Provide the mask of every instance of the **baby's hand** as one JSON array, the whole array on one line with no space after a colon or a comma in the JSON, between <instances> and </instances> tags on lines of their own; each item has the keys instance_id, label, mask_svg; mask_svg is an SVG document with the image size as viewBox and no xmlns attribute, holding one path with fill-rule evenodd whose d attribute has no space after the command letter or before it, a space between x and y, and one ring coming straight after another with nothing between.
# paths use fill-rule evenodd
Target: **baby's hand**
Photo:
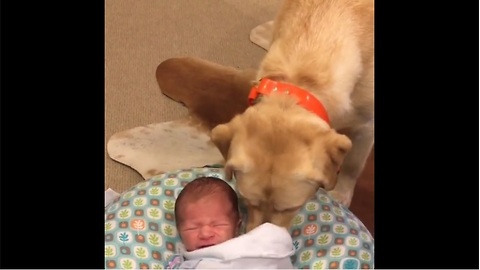
<instances>
[{"instance_id":1,"label":"baby's hand","mask_svg":"<svg viewBox=\"0 0 480 270\"><path fill-rule=\"evenodd\" d=\"M172 259L168 264L169 265L165 268L168 269L178 269L181 264L184 260L182 255L174 255Z\"/></svg>"}]
</instances>

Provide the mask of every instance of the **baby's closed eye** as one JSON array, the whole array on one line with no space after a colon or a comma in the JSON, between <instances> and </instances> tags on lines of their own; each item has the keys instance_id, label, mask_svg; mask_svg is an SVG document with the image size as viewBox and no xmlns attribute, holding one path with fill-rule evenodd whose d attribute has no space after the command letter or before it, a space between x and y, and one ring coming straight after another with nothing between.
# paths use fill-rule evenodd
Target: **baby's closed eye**
<instances>
[{"instance_id":1,"label":"baby's closed eye","mask_svg":"<svg viewBox=\"0 0 480 270\"><path fill-rule=\"evenodd\" d=\"M182 230L184 231L191 231L199 229L198 227L187 227Z\"/></svg>"}]
</instances>

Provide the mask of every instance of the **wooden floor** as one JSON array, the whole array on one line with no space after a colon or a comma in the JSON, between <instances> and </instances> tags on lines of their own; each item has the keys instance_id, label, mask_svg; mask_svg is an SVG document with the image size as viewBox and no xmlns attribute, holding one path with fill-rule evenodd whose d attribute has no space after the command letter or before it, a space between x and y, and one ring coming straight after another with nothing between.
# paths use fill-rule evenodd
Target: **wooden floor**
<instances>
[{"instance_id":1,"label":"wooden floor","mask_svg":"<svg viewBox=\"0 0 480 270\"><path fill-rule=\"evenodd\" d=\"M363 172L360 178L358 179L351 205L350 209L364 224L369 230L374 237L374 151L373 149L368 159Z\"/></svg>"}]
</instances>

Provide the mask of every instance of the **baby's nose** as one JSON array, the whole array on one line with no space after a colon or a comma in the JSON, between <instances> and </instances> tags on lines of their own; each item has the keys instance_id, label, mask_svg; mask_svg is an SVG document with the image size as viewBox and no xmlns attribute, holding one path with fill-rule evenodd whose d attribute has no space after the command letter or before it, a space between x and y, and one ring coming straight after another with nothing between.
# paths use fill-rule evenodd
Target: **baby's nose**
<instances>
[{"instance_id":1,"label":"baby's nose","mask_svg":"<svg viewBox=\"0 0 480 270\"><path fill-rule=\"evenodd\" d=\"M203 226L200 228L199 237L202 239L206 239L210 238L214 236L213 228L210 226Z\"/></svg>"}]
</instances>

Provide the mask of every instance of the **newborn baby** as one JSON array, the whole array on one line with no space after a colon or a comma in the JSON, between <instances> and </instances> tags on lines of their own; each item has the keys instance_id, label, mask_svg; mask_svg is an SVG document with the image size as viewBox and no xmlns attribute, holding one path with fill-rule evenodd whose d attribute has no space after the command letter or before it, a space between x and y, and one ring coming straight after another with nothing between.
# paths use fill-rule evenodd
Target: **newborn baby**
<instances>
[{"instance_id":1,"label":"newborn baby","mask_svg":"<svg viewBox=\"0 0 480 270\"><path fill-rule=\"evenodd\" d=\"M238 206L238 197L234 190L223 180L212 177L202 177L194 180L186 185L177 198L175 205L175 216L177 228L184 247L179 254L175 255L169 263L167 269L235 268L252 269L250 268L293 269L290 259L294 252L292 240L287 230L269 223L265 223L246 234L238 236L241 222Z\"/></svg>"}]
</instances>

